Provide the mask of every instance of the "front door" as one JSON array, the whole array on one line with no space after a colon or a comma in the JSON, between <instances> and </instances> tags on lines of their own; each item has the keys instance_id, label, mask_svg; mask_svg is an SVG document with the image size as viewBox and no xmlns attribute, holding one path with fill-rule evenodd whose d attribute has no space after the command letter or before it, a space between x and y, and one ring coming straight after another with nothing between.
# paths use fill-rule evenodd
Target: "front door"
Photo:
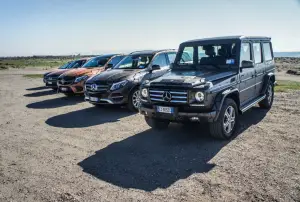
<instances>
[{"instance_id":1,"label":"front door","mask_svg":"<svg viewBox=\"0 0 300 202\"><path fill-rule=\"evenodd\" d=\"M255 68L253 67L249 68L244 68L240 70L239 81L240 81L239 88L240 92L240 96L241 106L242 106L253 99L255 96L255 82L256 84L255 77ZM241 44L240 62L241 61L253 61L252 53L251 48L251 43L249 42L245 42Z\"/></svg>"}]
</instances>

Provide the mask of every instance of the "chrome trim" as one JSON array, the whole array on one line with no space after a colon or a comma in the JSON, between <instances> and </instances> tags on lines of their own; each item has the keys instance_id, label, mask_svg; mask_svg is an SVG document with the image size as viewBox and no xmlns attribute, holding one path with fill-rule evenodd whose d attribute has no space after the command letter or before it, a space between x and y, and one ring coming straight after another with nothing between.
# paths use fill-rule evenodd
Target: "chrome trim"
<instances>
[{"instance_id":1,"label":"chrome trim","mask_svg":"<svg viewBox=\"0 0 300 202\"><path fill-rule=\"evenodd\" d=\"M255 101L251 103L247 106L245 108L241 109L242 113L246 112L248 110L259 102L263 100L264 98L265 100L266 95L265 95L261 97L255 100Z\"/></svg>"},{"instance_id":2,"label":"chrome trim","mask_svg":"<svg viewBox=\"0 0 300 202\"><path fill-rule=\"evenodd\" d=\"M113 98L123 98L125 96L113 96L115 97L110 97Z\"/></svg>"},{"instance_id":3,"label":"chrome trim","mask_svg":"<svg viewBox=\"0 0 300 202\"><path fill-rule=\"evenodd\" d=\"M253 87L254 87L259 84L263 82L259 82L255 84L244 89L239 92L243 92Z\"/></svg>"},{"instance_id":4,"label":"chrome trim","mask_svg":"<svg viewBox=\"0 0 300 202\"><path fill-rule=\"evenodd\" d=\"M187 95L187 92L180 92L174 91L170 91L171 94L176 94Z\"/></svg>"}]
</instances>

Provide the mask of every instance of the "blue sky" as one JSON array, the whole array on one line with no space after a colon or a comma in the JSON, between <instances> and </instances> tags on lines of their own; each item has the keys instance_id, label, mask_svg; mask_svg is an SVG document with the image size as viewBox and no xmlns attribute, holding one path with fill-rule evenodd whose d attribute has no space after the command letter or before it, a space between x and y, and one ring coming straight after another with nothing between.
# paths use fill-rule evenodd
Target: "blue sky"
<instances>
[{"instance_id":1,"label":"blue sky","mask_svg":"<svg viewBox=\"0 0 300 202\"><path fill-rule=\"evenodd\" d=\"M55 54L97 54L113 52L122 52L145 49L177 48L180 43L187 40L206 37L228 35L264 35L272 37L275 51L300 51L300 0L294 0L113 0L107 1L93 0L0 0L0 31L0 56L40 55Z\"/></svg>"}]
</instances>

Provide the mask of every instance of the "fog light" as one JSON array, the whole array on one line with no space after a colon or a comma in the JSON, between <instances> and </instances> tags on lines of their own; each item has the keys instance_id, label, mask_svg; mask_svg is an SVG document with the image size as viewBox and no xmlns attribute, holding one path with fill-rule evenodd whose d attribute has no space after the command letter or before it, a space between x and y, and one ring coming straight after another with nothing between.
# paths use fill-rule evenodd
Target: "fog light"
<instances>
[{"instance_id":1,"label":"fog light","mask_svg":"<svg viewBox=\"0 0 300 202\"><path fill-rule=\"evenodd\" d=\"M204 94L201 92L196 92L195 94L195 98L198 102L202 102L204 99Z\"/></svg>"},{"instance_id":2,"label":"fog light","mask_svg":"<svg viewBox=\"0 0 300 202\"><path fill-rule=\"evenodd\" d=\"M144 96L145 98L148 97L148 91L145 87L144 89L142 89L141 93L143 98Z\"/></svg>"},{"instance_id":3,"label":"fog light","mask_svg":"<svg viewBox=\"0 0 300 202\"><path fill-rule=\"evenodd\" d=\"M193 117L189 119L192 121L199 121L199 118L197 117Z\"/></svg>"}]
</instances>

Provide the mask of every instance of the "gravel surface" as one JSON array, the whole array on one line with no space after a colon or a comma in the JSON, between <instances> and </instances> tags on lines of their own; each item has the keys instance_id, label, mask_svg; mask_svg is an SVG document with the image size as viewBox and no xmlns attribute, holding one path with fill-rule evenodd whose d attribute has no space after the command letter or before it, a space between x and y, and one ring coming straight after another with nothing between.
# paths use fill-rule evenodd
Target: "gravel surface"
<instances>
[{"instance_id":1,"label":"gravel surface","mask_svg":"<svg viewBox=\"0 0 300 202\"><path fill-rule=\"evenodd\" d=\"M170 126L169 130L164 132L153 132L145 123L141 115L130 113L126 109L114 108L97 108L83 101L82 97L66 97L44 88L40 79L31 79L16 75L2 74L1 78L0 97L0 201L167 201L300 201L300 127L299 116L300 92L295 92L276 94L273 108L269 112L258 108L254 108L241 117L240 128L235 138L230 141L217 141L207 136L207 126L196 126L185 127L175 124Z\"/></svg>"}]
</instances>

